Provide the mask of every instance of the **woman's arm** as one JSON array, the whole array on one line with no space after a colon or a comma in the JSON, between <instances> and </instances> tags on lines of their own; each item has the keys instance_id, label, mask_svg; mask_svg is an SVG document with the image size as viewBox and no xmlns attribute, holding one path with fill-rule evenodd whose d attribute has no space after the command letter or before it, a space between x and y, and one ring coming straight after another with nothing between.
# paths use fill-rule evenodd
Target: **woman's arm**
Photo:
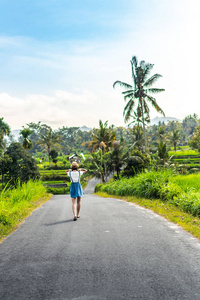
<instances>
[{"instance_id":1,"label":"woman's arm","mask_svg":"<svg viewBox=\"0 0 200 300\"><path fill-rule=\"evenodd\" d=\"M87 170L82 168L78 170L83 172L83 174L87 172Z\"/></svg>"},{"instance_id":2,"label":"woman's arm","mask_svg":"<svg viewBox=\"0 0 200 300\"><path fill-rule=\"evenodd\" d=\"M72 170L70 169L69 169L65 171L66 174L70 172Z\"/></svg>"}]
</instances>

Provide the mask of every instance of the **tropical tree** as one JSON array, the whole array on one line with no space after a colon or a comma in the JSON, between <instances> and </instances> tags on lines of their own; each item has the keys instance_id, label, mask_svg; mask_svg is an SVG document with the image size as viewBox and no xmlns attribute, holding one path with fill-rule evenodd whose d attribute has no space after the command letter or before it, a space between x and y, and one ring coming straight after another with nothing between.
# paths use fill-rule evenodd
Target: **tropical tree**
<instances>
[{"instance_id":1,"label":"tropical tree","mask_svg":"<svg viewBox=\"0 0 200 300\"><path fill-rule=\"evenodd\" d=\"M192 137L189 141L189 146L190 146L194 149L195 149L199 150L197 151L200 152L200 125L198 125L194 130Z\"/></svg>"},{"instance_id":2,"label":"tropical tree","mask_svg":"<svg viewBox=\"0 0 200 300\"><path fill-rule=\"evenodd\" d=\"M145 120L150 120L150 110L148 105L148 101L156 110L156 111L164 115L165 115L163 111L157 103L155 98L151 94L158 93L164 91L164 89L156 88L150 88L161 76L160 74L155 74L149 78L148 77L154 65L141 61L138 65L138 61L136 57L137 56L133 56L131 60L132 76L133 81L133 85L131 85L121 81L115 81L113 85L114 89L116 85L124 87L127 91L122 92L125 101L128 101L124 108L123 117L124 115L125 122L128 122L131 117L132 112L136 109L139 120L141 117L142 121L144 134L145 148L145 152L147 148L146 129Z\"/></svg>"},{"instance_id":3,"label":"tropical tree","mask_svg":"<svg viewBox=\"0 0 200 300\"><path fill-rule=\"evenodd\" d=\"M58 158L58 152L54 149L53 148L50 152L50 156L52 159L52 160L55 164L56 167L58 165L56 165L58 161L57 156Z\"/></svg>"},{"instance_id":4,"label":"tropical tree","mask_svg":"<svg viewBox=\"0 0 200 300\"><path fill-rule=\"evenodd\" d=\"M8 171L8 165L12 163L12 159L6 154L4 153L0 158L0 171L2 179L2 190L4 187L4 177L5 175Z\"/></svg>"},{"instance_id":5,"label":"tropical tree","mask_svg":"<svg viewBox=\"0 0 200 300\"><path fill-rule=\"evenodd\" d=\"M28 137L34 132L28 128L23 128L20 132L21 136L22 134L23 140L23 144L22 144L24 148L25 149L27 150L33 147L33 143L32 142Z\"/></svg>"},{"instance_id":6,"label":"tropical tree","mask_svg":"<svg viewBox=\"0 0 200 300\"><path fill-rule=\"evenodd\" d=\"M35 161L30 154L25 150L21 144L17 142L12 142L6 150L5 155L4 165L3 166L7 181L9 181L13 184L17 182L19 179L21 183L26 182L30 179L39 179L40 175L39 170Z\"/></svg>"},{"instance_id":7,"label":"tropical tree","mask_svg":"<svg viewBox=\"0 0 200 300\"><path fill-rule=\"evenodd\" d=\"M142 151L144 143L144 137L142 127L139 125L137 125L132 128L132 144L135 143L135 148L136 148L141 151Z\"/></svg>"},{"instance_id":8,"label":"tropical tree","mask_svg":"<svg viewBox=\"0 0 200 300\"><path fill-rule=\"evenodd\" d=\"M104 124L100 119L99 121L99 129L93 129L92 133L91 135L92 139L89 143L89 147L91 147L93 151L100 149L102 149L103 153L103 154L107 151L108 151L111 146L112 148L113 143L115 139L115 133L114 129L110 128L108 128L108 122L107 120Z\"/></svg>"},{"instance_id":9,"label":"tropical tree","mask_svg":"<svg viewBox=\"0 0 200 300\"><path fill-rule=\"evenodd\" d=\"M51 165L50 160L50 153L52 149L52 147L56 145L57 143L61 142L61 137L59 133L60 132L55 131L54 132L50 126L46 126L46 129L42 132L39 133L39 139L38 143L41 145L46 147L47 149L48 156L49 160L49 166Z\"/></svg>"},{"instance_id":10,"label":"tropical tree","mask_svg":"<svg viewBox=\"0 0 200 300\"><path fill-rule=\"evenodd\" d=\"M176 151L177 144L180 139L180 131L177 129L175 129L171 132L170 132L168 136L169 136L169 141L173 144L174 148L174 151Z\"/></svg>"},{"instance_id":11,"label":"tropical tree","mask_svg":"<svg viewBox=\"0 0 200 300\"><path fill-rule=\"evenodd\" d=\"M164 142L166 138L165 133L166 133L166 129L165 125L162 125L158 127L158 144L160 142Z\"/></svg>"},{"instance_id":12,"label":"tropical tree","mask_svg":"<svg viewBox=\"0 0 200 300\"><path fill-rule=\"evenodd\" d=\"M108 176L110 173L110 168L106 168L109 163L109 156L110 152L106 152L104 155L102 149L99 149L98 151L91 153L91 155L86 159L85 164L88 165L89 173L97 178L101 179L101 182L106 182L106 180Z\"/></svg>"},{"instance_id":13,"label":"tropical tree","mask_svg":"<svg viewBox=\"0 0 200 300\"><path fill-rule=\"evenodd\" d=\"M9 136L11 132L9 125L2 120L5 118L2 118L4 117L0 118L0 151L2 151L2 150L5 146L4 140L4 136Z\"/></svg>"},{"instance_id":14,"label":"tropical tree","mask_svg":"<svg viewBox=\"0 0 200 300\"><path fill-rule=\"evenodd\" d=\"M140 151L139 150L129 149L130 153L129 154L126 158L125 163L125 167L124 167L122 172L122 176L128 177L132 177L141 172L149 166L150 162L148 156Z\"/></svg>"},{"instance_id":15,"label":"tropical tree","mask_svg":"<svg viewBox=\"0 0 200 300\"><path fill-rule=\"evenodd\" d=\"M95 177L99 176L100 177L102 182L105 182L109 173L109 169L108 167L109 163L108 158L108 153L111 147L112 147L115 140L115 133L114 128L113 126L109 127L108 126L108 122L107 120L104 124L100 119L99 121L99 127L97 130L96 128L91 132L91 136L92 140L88 142L88 146L93 149L92 150L92 157L95 168Z\"/></svg>"},{"instance_id":16,"label":"tropical tree","mask_svg":"<svg viewBox=\"0 0 200 300\"><path fill-rule=\"evenodd\" d=\"M122 169L126 162L127 156L128 158L128 153L125 148L123 142L121 143L117 141L115 143L114 141L113 149L109 154L109 161L108 168L114 173L115 171L117 175L117 179L119 179L119 175Z\"/></svg>"},{"instance_id":17,"label":"tropical tree","mask_svg":"<svg viewBox=\"0 0 200 300\"><path fill-rule=\"evenodd\" d=\"M160 142L158 145L158 156L162 165L165 165L166 160L167 162L168 156L168 152L167 147L165 142L161 141Z\"/></svg>"},{"instance_id":18,"label":"tropical tree","mask_svg":"<svg viewBox=\"0 0 200 300\"><path fill-rule=\"evenodd\" d=\"M182 127L184 131L189 137L189 139L192 135L194 131L194 130L198 124L198 115L194 113L195 114L187 116L183 119L182 123Z\"/></svg>"}]
</instances>

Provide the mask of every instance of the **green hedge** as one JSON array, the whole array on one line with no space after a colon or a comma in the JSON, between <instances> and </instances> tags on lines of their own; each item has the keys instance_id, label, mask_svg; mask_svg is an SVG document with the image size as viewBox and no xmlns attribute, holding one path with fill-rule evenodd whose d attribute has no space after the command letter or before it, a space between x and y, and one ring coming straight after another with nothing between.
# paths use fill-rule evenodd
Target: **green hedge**
<instances>
[{"instance_id":1,"label":"green hedge","mask_svg":"<svg viewBox=\"0 0 200 300\"><path fill-rule=\"evenodd\" d=\"M70 188L68 187L61 188L57 188L47 187L47 192L55 195L62 194L69 194L70 192Z\"/></svg>"}]
</instances>

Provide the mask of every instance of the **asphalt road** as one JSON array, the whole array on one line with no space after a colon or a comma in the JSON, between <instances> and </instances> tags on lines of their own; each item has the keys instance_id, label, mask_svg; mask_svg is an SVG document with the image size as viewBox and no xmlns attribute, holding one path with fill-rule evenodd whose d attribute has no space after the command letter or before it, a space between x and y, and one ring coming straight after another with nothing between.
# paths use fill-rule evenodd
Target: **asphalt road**
<instances>
[{"instance_id":1,"label":"asphalt road","mask_svg":"<svg viewBox=\"0 0 200 300\"><path fill-rule=\"evenodd\" d=\"M178 227L150 211L135 205L111 198L101 198L89 193L93 190L94 181L87 186L82 202L81 217L77 222L72 221L71 202L70 197L65 195L53 196L51 200L35 211L22 225L19 229L8 237L0 246L0 299L25 300L29 299L68 300L93 300L148 299L159 300L170 299L191 300L200 299L200 243L190 235L185 232Z\"/></svg>"}]
</instances>

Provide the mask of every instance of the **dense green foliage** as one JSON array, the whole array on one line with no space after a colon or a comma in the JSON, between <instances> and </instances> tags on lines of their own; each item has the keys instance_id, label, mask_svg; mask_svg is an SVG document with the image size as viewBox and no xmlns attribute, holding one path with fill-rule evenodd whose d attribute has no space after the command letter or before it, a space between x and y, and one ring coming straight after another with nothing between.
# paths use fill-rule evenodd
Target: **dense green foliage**
<instances>
[{"instance_id":1,"label":"dense green foliage","mask_svg":"<svg viewBox=\"0 0 200 300\"><path fill-rule=\"evenodd\" d=\"M6 174L6 180L13 184L19 180L22 182L26 182L30 179L37 179L40 177L39 170L37 166L35 161L29 153L24 149L20 143L16 142L10 144L5 153L10 159L5 161L4 171Z\"/></svg>"},{"instance_id":2,"label":"dense green foliage","mask_svg":"<svg viewBox=\"0 0 200 300\"><path fill-rule=\"evenodd\" d=\"M167 201L179 207L184 211L191 213L192 215L200 217L200 174L197 175L179 176L174 175L171 170L167 170L163 171L147 171L143 173L139 174L132 178L126 179L125 178L119 181L114 181L104 184L100 184L96 186L96 191L104 191L110 194L124 196L137 196L146 198L151 199L162 199L163 201Z\"/></svg>"}]
</instances>

